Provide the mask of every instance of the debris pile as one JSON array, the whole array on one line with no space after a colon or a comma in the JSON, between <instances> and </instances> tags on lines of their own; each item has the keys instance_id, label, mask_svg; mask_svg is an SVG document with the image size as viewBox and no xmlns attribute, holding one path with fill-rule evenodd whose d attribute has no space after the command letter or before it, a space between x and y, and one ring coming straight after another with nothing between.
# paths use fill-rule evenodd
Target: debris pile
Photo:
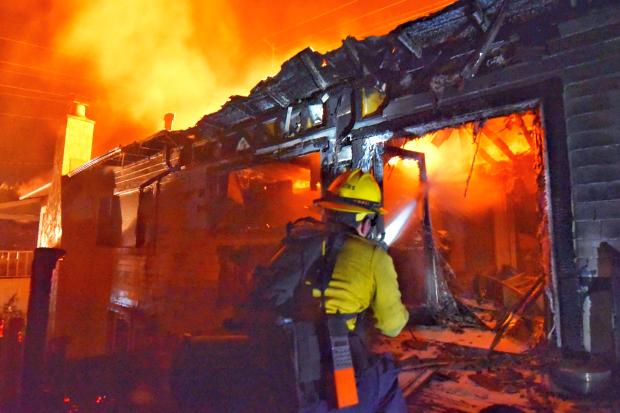
<instances>
[{"instance_id":1,"label":"debris pile","mask_svg":"<svg viewBox=\"0 0 620 413\"><path fill-rule=\"evenodd\" d=\"M548 377L548 370L559 362L559 355L539 348L529 349L526 343L508 337L504 338L491 354L488 350L494 338L493 332L479 328L466 327L457 332L448 327L434 326L415 326L394 339L380 338L376 345L377 351L391 351L398 360L401 370L399 381L405 395L410 412L481 412L492 411L517 412L612 412L614 407L610 400L572 400L556 392Z\"/></svg>"}]
</instances>

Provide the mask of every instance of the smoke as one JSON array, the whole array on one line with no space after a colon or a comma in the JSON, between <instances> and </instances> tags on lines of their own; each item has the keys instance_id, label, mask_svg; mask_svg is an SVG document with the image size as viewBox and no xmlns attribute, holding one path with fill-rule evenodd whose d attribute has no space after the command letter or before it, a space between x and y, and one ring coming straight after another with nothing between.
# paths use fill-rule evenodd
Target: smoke
<instances>
[{"instance_id":1,"label":"smoke","mask_svg":"<svg viewBox=\"0 0 620 413\"><path fill-rule=\"evenodd\" d=\"M14 201L18 199L18 197L17 188L13 185L12 185L5 183L0 183L0 202Z\"/></svg>"},{"instance_id":2,"label":"smoke","mask_svg":"<svg viewBox=\"0 0 620 413\"><path fill-rule=\"evenodd\" d=\"M449 4L453 0L438 0L424 6L402 1L387 5L380 1L361 2L351 1L336 5L331 1L319 0L311 4L297 0L275 3L262 0L211 0L207 2L195 0L109 0L104 2L74 1L71 7L72 17L64 23L55 41L63 54L83 63L83 70L98 83L95 92L97 110L96 147L102 147L102 137L106 147L149 135L162 127L162 115L167 112L175 112L175 130L191 126L204 115L217 110L232 95L247 95L252 87L264 78L277 72L281 64L295 53L308 46L322 51L339 46L340 40L348 35L363 35L384 33L396 26L398 20L414 18L416 9L424 14ZM127 137L115 130L119 122L133 125L132 132L143 135ZM106 125L109 117L115 120L116 126ZM385 18L385 24L377 25L377 18Z\"/></svg>"},{"instance_id":3,"label":"smoke","mask_svg":"<svg viewBox=\"0 0 620 413\"><path fill-rule=\"evenodd\" d=\"M96 121L93 157L116 146L145 138L163 127L163 113L175 112L175 130L194 125L204 115L217 110L232 94L246 95L255 84L278 71L282 63L306 46L324 52L339 46L341 39L349 35L361 38L385 33L403 22L442 8L454 0L433 0L421 5L411 1L385 2L381 0L349 0L336 4L331 0L272 2L265 0L152 0L62 1L23 0L18 2L4 2L0 8L0 52L0 73L2 84L11 85L12 89L1 88L0 113L17 114L13 117L0 117L0 125L8 153L3 153L3 159L28 156L20 164L0 165L0 181L22 182L49 169L56 139L62 132L63 121L72 100L76 98L89 104L87 115Z\"/></svg>"},{"instance_id":4,"label":"smoke","mask_svg":"<svg viewBox=\"0 0 620 413\"><path fill-rule=\"evenodd\" d=\"M194 6L192 1L164 0L114 0L103 2L80 2L75 15L58 38L59 47L68 55L84 60L99 82L101 98L109 103L113 116L121 122L137 123L150 132L161 129L163 113L175 112L175 128L183 128L193 125L202 115L216 110L231 94L247 92L258 80L256 74L259 68L241 75L235 68L240 58L237 48L238 24L228 2L217 0ZM267 73L274 68L261 65L260 72Z\"/></svg>"}]
</instances>

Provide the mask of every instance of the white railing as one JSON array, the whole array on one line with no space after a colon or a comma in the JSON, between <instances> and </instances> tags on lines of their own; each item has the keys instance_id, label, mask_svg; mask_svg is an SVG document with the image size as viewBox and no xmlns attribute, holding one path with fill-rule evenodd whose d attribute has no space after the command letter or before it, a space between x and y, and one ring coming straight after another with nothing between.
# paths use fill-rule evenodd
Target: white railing
<instances>
[{"instance_id":1,"label":"white railing","mask_svg":"<svg viewBox=\"0 0 620 413\"><path fill-rule=\"evenodd\" d=\"M31 277L31 269L33 257L33 251L7 250L0 250L0 278Z\"/></svg>"}]
</instances>

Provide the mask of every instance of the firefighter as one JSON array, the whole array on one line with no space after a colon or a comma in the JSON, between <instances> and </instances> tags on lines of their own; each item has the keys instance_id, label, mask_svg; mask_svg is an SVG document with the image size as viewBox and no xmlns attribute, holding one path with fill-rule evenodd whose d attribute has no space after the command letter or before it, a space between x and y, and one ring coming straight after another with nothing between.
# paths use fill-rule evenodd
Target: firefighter
<instances>
[{"instance_id":1,"label":"firefighter","mask_svg":"<svg viewBox=\"0 0 620 413\"><path fill-rule=\"evenodd\" d=\"M391 258L383 247L369 238L379 215L385 213L381 206L381 191L373 176L355 168L338 176L329 187L324 197L314 202L323 210L323 221L306 218L289 225L287 237L282 241L282 247L266 268L259 269L255 275L257 284L252 297L254 303L268 303L277 315L273 322L290 333L297 395L297 411L305 413L334 412L406 412L406 405L397 381L398 371L389 355L377 355L367 350L362 329L364 316L369 310L374 317L374 325L383 334L392 337L397 336L408 322L409 314L402 302L395 269Z\"/></svg>"}]
</instances>

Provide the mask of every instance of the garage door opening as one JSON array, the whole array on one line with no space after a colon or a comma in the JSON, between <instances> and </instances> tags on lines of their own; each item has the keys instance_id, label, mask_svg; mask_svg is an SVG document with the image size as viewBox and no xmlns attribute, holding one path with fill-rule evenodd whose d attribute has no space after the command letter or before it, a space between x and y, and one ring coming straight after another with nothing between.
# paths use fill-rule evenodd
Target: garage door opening
<instances>
[{"instance_id":1,"label":"garage door opening","mask_svg":"<svg viewBox=\"0 0 620 413\"><path fill-rule=\"evenodd\" d=\"M427 299L429 264L444 279L457 299L477 311L483 321L496 330L500 327L497 323L509 323L506 328L521 335L533 344L544 337L547 328L544 287L550 282L550 260L544 156L544 134L538 111L526 111L437 130L420 137L409 137L390 141L387 146L422 155L426 176L422 176L420 161L389 155L398 152L387 147L383 179L386 207L390 212L387 219L386 237L391 237L391 253L395 259L405 300L410 305L423 304ZM430 228L434 253L431 263L425 255L425 228ZM394 235L394 221L402 211L411 211L407 223L397 224L400 234ZM428 221L425 226L425 199L427 203ZM491 320L487 312L490 308L494 314Z\"/></svg>"}]
</instances>

